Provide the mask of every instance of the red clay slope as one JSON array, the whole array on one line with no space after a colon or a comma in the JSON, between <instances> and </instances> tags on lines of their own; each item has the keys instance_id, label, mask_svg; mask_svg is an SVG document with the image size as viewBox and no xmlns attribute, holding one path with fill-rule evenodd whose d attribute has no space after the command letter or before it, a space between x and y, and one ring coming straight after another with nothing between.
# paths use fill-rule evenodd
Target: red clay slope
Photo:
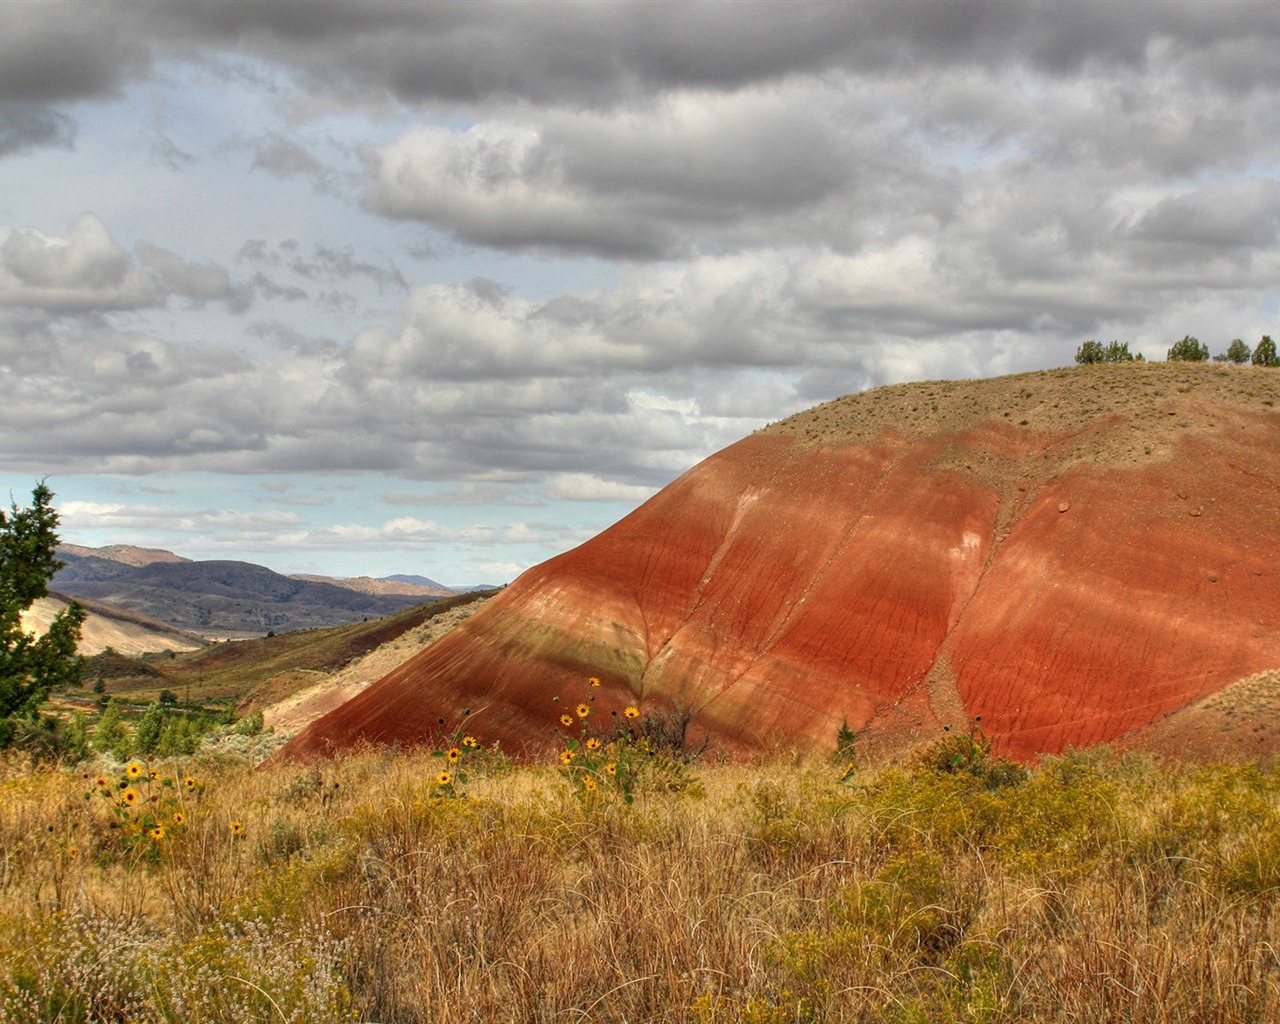
<instances>
[{"instance_id":1,"label":"red clay slope","mask_svg":"<svg viewBox=\"0 0 1280 1024\"><path fill-rule=\"evenodd\" d=\"M1022 758L1127 737L1236 680L1280 665L1280 370L1156 363L1064 370L987 381L933 383L887 388L824 405L754 435L704 461L595 540L530 570L465 624L296 737L283 755L312 757L357 742L433 742L471 711L468 730L511 751L552 742L562 701L577 702L590 675L604 679L595 710L602 716L633 702L649 707L684 705L715 747L741 754L781 745L829 749L845 719L870 748L903 748L979 717L999 753Z\"/></svg>"}]
</instances>

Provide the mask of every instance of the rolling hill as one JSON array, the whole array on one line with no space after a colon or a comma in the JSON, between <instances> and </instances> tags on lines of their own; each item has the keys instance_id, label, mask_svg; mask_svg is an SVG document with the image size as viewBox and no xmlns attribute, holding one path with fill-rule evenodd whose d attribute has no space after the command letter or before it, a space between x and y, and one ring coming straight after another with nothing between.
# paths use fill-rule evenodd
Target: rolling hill
<instances>
[{"instance_id":1,"label":"rolling hill","mask_svg":"<svg viewBox=\"0 0 1280 1024\"><path fill-rule=\"evenodd\" d=\"M454 593L446 589L390 584L380 589L373 580L369 586L343 585L343 581L285 576L259 565L238 561L193 561L163 551L122 546L95 549L62 544L57 554L65 564L50 584L64 596L107 604L127 614L143 616L207 638L244 637L357 622L387 616L435 597Z\"/></svg>"},{"instance_id":2,"label":"rolling hill","mask_svg":"<svg viewBox=\"0 0 1280 1024\"><path fill-rule=\"evenodd\" d=\"M1138 746L1177 725L1173 716L1280 665L1280 373L1262 368L1168 363L1080 367L987 380L906 384L845 397L766 428L704 461L598 537L529 571L459 628L299 734L283 754L307 759L360 742L429 742L470 709L469 730L510 750L556 743L554 698L578 700L588 675L603 679L593 710L601 717L635 701L647 710L686 708L692 738L738 756L781 746L828 750L846 721L865 751L899 751L977 722L1002 754L1023 758L1101 742ZM1247 719L1252 753L1280 746L1274 702L1234 703ZM1174 731L1183 753L1196 753L1194 728Z\"/></svg>"}]
</instances>

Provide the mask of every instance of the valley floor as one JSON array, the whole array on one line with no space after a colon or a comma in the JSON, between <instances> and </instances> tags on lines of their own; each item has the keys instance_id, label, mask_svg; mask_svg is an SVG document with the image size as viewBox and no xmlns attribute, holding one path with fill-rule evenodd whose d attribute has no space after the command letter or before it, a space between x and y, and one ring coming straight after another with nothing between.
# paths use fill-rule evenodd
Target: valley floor
<instances>
[{"instance_id":1,"label":"valley floor","mask_svg":"<svg viewBox=\"0 0 1280 1024\"><path fill-rule=\"evenodd\" d=\"M0 787L0 1021L579 1022L1224 1022L1280 1020L1280 773L1254 766L1159 768L1147 759L1098 751L1050 759L1031 771L945 750L913 765L862 770L833 760L687 765L655 755L638 762L624 794L604 758L529 768L460 742L449 750L396 755L372 750L315 766L251 766L231 760L154 761L53 771L7 765Z\"/></svg>"}]
</instances>

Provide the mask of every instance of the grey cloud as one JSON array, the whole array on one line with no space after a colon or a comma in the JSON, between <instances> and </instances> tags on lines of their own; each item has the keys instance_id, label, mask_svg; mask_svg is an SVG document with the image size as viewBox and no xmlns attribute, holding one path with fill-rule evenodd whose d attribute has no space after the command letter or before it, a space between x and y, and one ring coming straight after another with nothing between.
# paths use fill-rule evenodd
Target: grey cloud
<instances>
[{"instance_id":1,"label":"grey cloud","mask_svg":"<svg viewBox=\"0 0 1280 1024\"><path fill-rule=\"evenodd\" d=\"M403 291L408 289L408 283L398 269L388 262L380 265L358 260L351 246L339 249L317 246L311 258L295 257L289 259L287 264L292 271L308 279L325 278L335 278L345 280L357 277L367 278L375 285L380 293L390 288Z\"/></svg>"},{"instance_id":2,"label":"grey cloud","mask_svg":"<svg viewBox=\"0 0 1280 1024\"><path fill-rule=\"evenodd\" d=\"M124 84L146 72L152 64L147 31L138 32L137 13L127 5L14 3L0 5L0 101L43 103L105 96L117 92Z\"/></svg>"},{"instance_id":3,"label":"grey cloud","mask_svg":"<svg viewBox=\"0 0 1280 1024\"><path fill-rule=\"evenodd\" d=\"M71 148L75 138L75 125L71 118L64 113L28 104L0 104L0 157L41 147Z\"/></svg>"},{"instance_id":4,"label":"grey cloud","mask_svg":"<svg viewBox=\"0 0 1280 1024\"><path fill-rule=\"evenodd\" d=\"M270 299L281 299L287 302L303 301L309 298L309 294L305 290L295 286L281 284L258 271L247 280L246 287L251 293Z\"/></svg>"},{"instance_id":5,"label":"grey cloud","mask_svg":"<svg viewBox=\"0 0 1280 1024\"><path fill-rule=\"evenodd\" d=\"M319 193L335 193L339 190L340 176L301 145L282 135L276 134L269 138L257 141L252 166L282 179L301 178L308 181Z\"/></svg>"},{"instance_id":6,"label":"grey cloud","mask_svg":"<svg viewBox=\"0 0 1280 1024\"><path fill-rule=\"evenodd\" d=\"M1163 245L1206 247L1216 249L1223 247L1257 249L1271 246L1275 243L1280 222L1280 182L1255 178L1178 194L1163 200L1144 212L1129 229L1129 237L1138 241Z\"/></svg>"},{"instance_id":7,"label":"grey cloud","mask_svg":"<svg viewBox=\"0 0 1280 1024\"><path fill-rule=\"evenodd\" d=\"M134 248L140 260L158 274L166 291L200 302L229 298L232 293L230 276L224 268L213 265L190 263L177 254L143 241L137 243Z\"/></svg>"},{"instance_id":8,"label":"grey cloud","mask_svg":"<svg viewBox=\"0 0 1280 1024\"><path fill-rule=\"evenodd\" d=\"M297 65L313 86L342 80L334 70L344 71L348 87L384 88L406 100L474 101L506 96L544 102L607 103L651 88L690 87L732 91L748 84L837 69L884 69L930 63L1032 62L1048 72L1063 74L1096 60L1141 67L1149 39L1165 35L1207 44L1241 35L1241 23L1275 32L1274 18L1245 4L1145 4L1136 13L1131 6L1092 2L1056 5L1051 18L1038 0L995 5L972 0L941 5L921 0L836 4L820 2L780 4L766 2L661 4L618 3L585 10L574 3L515 6L503 4L419 5L350 2L306 5L305 11L279 4L193 3L152 7L152 30L158 37L237 44Z\"/></svg>"},{"instance_id":9,"label":"grey cloud","mask_svg":"<svg viewBox=\"0 0 1280 1024\"><path fill-rule=\"evenodd\" d=\"M306 149L284 137L275 136L258 144L252 167L262 169L280 177L291 177L298 176L310 177L323 173L323 166Z\"/></svg>"},{"instance_id":10,"label":"grey cloud","mask_svg":"<svg viewBox=\"0 0 1280 1024\"><path fill-rule=\"evenodd\" d=\"M84 4L7 4L0 13L0 97L45 101L104 95L142 73L158 55L184 55L194 47L243 50L294 67L309 91L341 96L390 94L409 102L475 103L505 98L578 106L607 106L654 90L688 88L731 92L746 86L835 71L878 74L922 67L1025 66L1059 77L1098 67L1145 68L1153 45L1166 45L1197 60L1198 73L1228 84L1241 77L1240 65L1230 59L1251 43L1248 53L1272 54L1280 37L1280 18L1270 5L1237 0L1124 4L1087 0L1064 5L1038 0L994 4L973 0L940 4L926 0L870 0L864 3L768 2L654 4L637 1L585 7L577 3L501 4L413 4L359 0L290 4L229 0Z\"/></svg>"}]
</instances>

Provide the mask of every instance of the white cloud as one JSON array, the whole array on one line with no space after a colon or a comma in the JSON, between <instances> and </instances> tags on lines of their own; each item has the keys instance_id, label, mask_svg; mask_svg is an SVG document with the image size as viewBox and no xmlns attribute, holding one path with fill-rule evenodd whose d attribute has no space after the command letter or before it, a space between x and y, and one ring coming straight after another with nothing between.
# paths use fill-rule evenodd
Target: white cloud
<instances>
[{"instance_id":1,"label":"white cloud","mask_svg":"<svg viewBox=\"0 0 1280 1024\"><path fill-rule=\"evenodd\" d=\"M655 488L622 483L586 473L558 474L550 479L544 489L551 500L601 502L613 502L635 504L645 501L655 493Z\"/></svg>"},{"instance_id":2,"label":"white cloud","mask_svg":"<svg viewBox=\"0 0 1280 1024\"><path fill-rule=\"evenodd\" d=\"M208 4L0 5L0 190L9 227L0 229L0 467L24 473L362 474L373 477L368 511L344 515L303 489L279 498L284 512L340 517L346 526L284 521L259 528L184 509L180 522L211 529L223 551L245 536L308 552L484 546L484 564L516 564L539 548L576 541L607 505L637 501L706 454L789 412L850 390L908 378L986 375L1067 363L1084 337L1116 338L1157 357L1186 332L1211 344L1279 331L1280 192L1280 21L1264 3L1147 3L1140 19L1121 4L754 3L568 5ZM580 523L539 525L565 501L584 502ZM148 148L167 137L185 158L155 160ZM103 522L155 523L131 505ZM516 506L529 532L500 532ZM451 516L474 509L475 532ZM256 488L244 514L269 499Z\"/></svg>"},{"instance_id":3,"label":"white cloud","mask_svg":"<svg viewBox=\"0 0 1280 1024\"><path fill-rule=\"evenodd\" d=\"M115 242L100 219L89 212L76 217L65 238L47 236L33 229L0 227L0 305L40 307L53 312L95 310L133 309L155 304L160 294L152 278L136 266L130 256Z\"/></svg>"}]
</instances>

